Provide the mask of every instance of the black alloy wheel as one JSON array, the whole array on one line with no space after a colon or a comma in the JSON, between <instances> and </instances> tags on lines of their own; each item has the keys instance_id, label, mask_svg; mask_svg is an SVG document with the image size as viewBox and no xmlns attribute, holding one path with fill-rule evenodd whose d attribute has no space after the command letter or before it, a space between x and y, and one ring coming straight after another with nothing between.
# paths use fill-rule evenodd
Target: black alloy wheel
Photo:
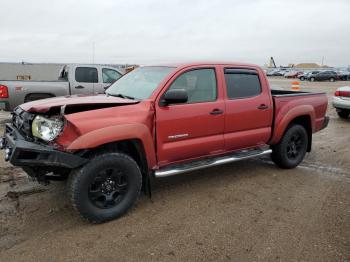
<instances>
[{"instance_id":1,"label":"black alloy wheel","mask_svg":"<svg viewBox=\"0 0 350 262\"><path fill-rule=\"evenodd\" d=\"M274 163L280 167L289 169L298 166L303 159L306 153L308 144L308 135L306 129L302 126L298 124L294 124L288 128L278 144L271 147L273 151L271 157Z\"/></svg>"},{"instance_id":2,"label":"black alloy wheel","mask_svg":"<svg viewBox=\"0 0 350 262\"><path fill-rule=\"evenodd\" d=\"M107 169L100 171L95 178L91 184L88 190L88 195L90 200L96 207L101 208L110 208L115 206L122 201L126 194L128 189L128 179L126 175L120 170L113 168L107 168Z\"/></svg>"},{"instance_id":3,"label":"black alloy wheel","mask_svg":"<svg viewBox=\"0 0 350 262\"><path fill-rule=\"evenodd\" d=\"M288 158L292 159L296 159L299 155L301 152L302 146L302 142L303 142L300 134L298 133L296 133L292 135L288 142L286 150L287 150L287 154Z\"/></svg>"},{"instance_id":4,"label":"black alloy wheel","mask_svg":"<svg viewBox=\"0 0 350 262\"><path fill-rule=\"evenodd\" d=\"M82 217L93 223L100 223L115 219L125 214L136 202L141 191L142 183L142 174L138 165L134 159L128 155L122 152L110 152L91 157L89 162L85 165L77 169L73 170L69 176L68 187L72 204Z\"/></svg>"}]
</instances>

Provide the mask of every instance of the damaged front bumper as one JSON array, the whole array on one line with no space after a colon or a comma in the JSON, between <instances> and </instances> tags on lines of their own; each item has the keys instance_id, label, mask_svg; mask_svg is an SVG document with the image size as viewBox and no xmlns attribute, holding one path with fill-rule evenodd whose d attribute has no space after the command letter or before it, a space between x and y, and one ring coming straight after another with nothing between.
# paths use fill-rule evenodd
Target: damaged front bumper
<instances>
[{"instance_id":1,"label":"damaged front bumper","mask_svg":"<svg viewBox=\"0 0 350 262\"><path fill-rule=\"evenodd\" d=\"M60 151L50 146L38 144L38 143L27 141L18 131L12 124L8 123L5 127L5 132L4 137L0 139L0 149L5 150L5 161L9 161L12 165L22 167L60 167L64 168L73 169L83 165L89 160L74 154Z\"/></svg>"}]
</instances>

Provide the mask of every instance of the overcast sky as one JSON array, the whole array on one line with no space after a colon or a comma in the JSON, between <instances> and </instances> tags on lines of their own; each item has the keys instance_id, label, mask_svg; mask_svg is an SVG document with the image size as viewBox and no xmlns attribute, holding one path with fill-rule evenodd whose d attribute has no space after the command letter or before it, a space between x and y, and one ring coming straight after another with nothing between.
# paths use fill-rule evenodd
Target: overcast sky
<instances>
[{"instance_id":1,"label":"overcast sky","mask_svg":"<svg viewBox=\"0 0 350 262\"><path fill-rule=\"evenodd\" d=\"M220 60L250 62L262 65L268 62L270 56L274 57L277 65L285 65L289 63L312 62L321 63L323 56L325 64L336 66L350 66L350 0L305 0L301 1L271 0L173 0L169 1L159 0L49 0L0 0L1 8L0 37L0 62L6 61L17 62L21 61L32 62L78 62L91 63L93 55L93 43L95 43L95 63L139 63L144 64L198 60Z\"/></svg>"}]
</instances>

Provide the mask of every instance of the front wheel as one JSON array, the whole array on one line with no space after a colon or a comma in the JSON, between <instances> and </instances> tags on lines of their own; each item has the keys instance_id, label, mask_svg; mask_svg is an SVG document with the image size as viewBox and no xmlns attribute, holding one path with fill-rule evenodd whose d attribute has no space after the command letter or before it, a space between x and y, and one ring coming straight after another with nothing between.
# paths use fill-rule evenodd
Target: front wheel
<instances>
[{"instance_id":1,"label":"front wheel","mask_svg":"<svg viewBox=\"0 0 350 262\"><path fill-rule=\"evenodd\" d=\"M71 200L74 207L80 214L84 218L93 223L102 223L119 217L126 213L129 209L137 200L141 190L142 182L142 174L136 162L128 155L121 153L105 153L107 154L98 155L91 159L87 165L75 170L70 174L68 186Z\"/></svg>"},{"instance_id":2,"label":"front wheel","mask_svg":"<svg viewBox=\"0 0 350 262\"><path fill-rule=\"evenodd\" d=\"M316 80L314 79L316 78L312 77L311 76L310 81L314 82Z\"/></svg>"},{"instance_id":3,"label":"front wheel","mask_svg":"<svg viewBox=\"0 0 350 262\"><path fill-rule=\"evenodd\" d=\"M302 76L301 78L300 76L300 80L303 81L305 80L305 77Z\"/></svg>"},{"instance_id":4,"label":"front wheel","mask_svg":"<svg viewBox=\"0 0 350 262\"><path fill-rule=\"evenodd\" d=\"M336 79L332 77L329 79L330 82L334 82L335 80Z\"/></svg>"},{"instance_id":5,"label":"front wheel","mask_svg":"<svg viewBox=\"0 0 350 262\"><path fill-rule=\"evenodd\" d=\"M307 150L308 141L308 137L307 132L303 126L295 124L297 125L293 125L286 131L281 140L277 145L273 146L273 151L271 156L274 163L278 165L279 167L289 169L293 168L299 165L302 160L303 160Z\"/></svg>"}]
</instances>

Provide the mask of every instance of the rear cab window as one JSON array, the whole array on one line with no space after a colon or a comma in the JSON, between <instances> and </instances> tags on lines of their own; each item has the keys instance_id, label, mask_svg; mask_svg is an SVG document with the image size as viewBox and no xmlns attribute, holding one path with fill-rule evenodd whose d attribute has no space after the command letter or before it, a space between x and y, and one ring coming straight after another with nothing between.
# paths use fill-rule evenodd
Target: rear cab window
<instances>
[{"instance_id":1,"label":"rear cab window","mask_svg":"<svg viewBox=\"0 0 350 262\"><path fill-rule=\"evenodd\" d=\"M77 67L75 71L75 79L77 82L84 83L98 83L98 73L96 68L92 67Z\"/></svg>"},{"instance_id":2,"label":"rear cab window","mask_svg":"<svg viewBox=\"0 0 350 262\"><path fill-rule=\"evenodd\" d=\"M247 98L257 96L261 94L262 90L260 81L259 76L257 71L252 69L225 68L224 73L226 85L227 95L229 99L234 99Z\"/></svg>"},{"instance_id":3,"label":"rear cab window","mask_svg":"<svg viewBox=\"0 0 350 262\"><path fill-rule=\"evenodd\" d=\"M113 83L117 80L122 76L118 71L111 69L107 68L103 68L102 71L102 75L103 83Z\"/></svg>"}]
</instances>

